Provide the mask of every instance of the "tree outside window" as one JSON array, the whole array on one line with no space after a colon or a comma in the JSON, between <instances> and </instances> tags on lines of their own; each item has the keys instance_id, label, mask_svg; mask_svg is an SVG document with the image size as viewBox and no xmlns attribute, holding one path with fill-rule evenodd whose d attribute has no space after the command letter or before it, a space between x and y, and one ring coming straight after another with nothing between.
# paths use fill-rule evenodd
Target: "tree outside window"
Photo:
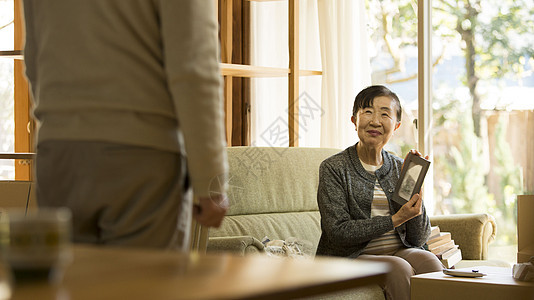
<instances>
[{"instance_id":1,"label":"tree outside window","mask_svg":"<svg viewBox=\"0 0 534 300\"><path fill-rule=\"evenodd\" d=\"M487 212L496 218L499 230L495 245L516 245L516 194L533 193L532 174L525 174L528 165L532 165L532 155L528 155L527 149L532 149L533 128L527 126L534 117L534 104L531 97L534 91L534 2L524 0L434 0L432 14L433 38L433 123L432 127L433 143L434 192L435 214ZM372 52L373 84L386 84L401 97L408 116L417 116L417 1L404 0L396 1L385 0L381 1L368 1L369 25ZM408 126L395 141L402 154L416 145L412 127ZM411 121L404 119L404 126Z\"/></svg>"}]
</instances>

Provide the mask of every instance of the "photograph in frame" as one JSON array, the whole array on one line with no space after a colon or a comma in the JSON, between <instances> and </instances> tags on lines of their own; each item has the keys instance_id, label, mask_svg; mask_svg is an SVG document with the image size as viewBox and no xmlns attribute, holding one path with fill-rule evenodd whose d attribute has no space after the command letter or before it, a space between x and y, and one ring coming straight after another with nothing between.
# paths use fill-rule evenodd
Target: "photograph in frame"
<instances>
[{"instance_id":1,"label":"photograph in frame","mask_svg":"<svg viewBox=\"0 0 534 300\"><path fill-rule=\"evenodd\" d=\"M419 192L420 190L427 172L431 162L410 152L407 156L405 160L403 170L402 168L401 174L396 186L393 197L394 201L402 205L409 201L413 195Z\"/></svg>"}]
</instances>

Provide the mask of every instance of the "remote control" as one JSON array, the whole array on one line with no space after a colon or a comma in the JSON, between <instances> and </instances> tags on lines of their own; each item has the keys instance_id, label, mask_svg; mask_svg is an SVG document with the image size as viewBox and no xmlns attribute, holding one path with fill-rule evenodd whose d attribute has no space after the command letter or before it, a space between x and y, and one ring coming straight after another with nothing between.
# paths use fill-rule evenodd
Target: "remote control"
<instances>
[{"instance_id":1,"label":"remote control","mask_svg":"<svg viewBox=\"0 0 534 300\"><path fill-rule=\"evenodd\" d=\"M467 271L463 271L451 269L443 269L443 273L447 275L461 277L482 277L487 275L483 273L481 273L477 270Z\"/></svg>"}]
</instances>

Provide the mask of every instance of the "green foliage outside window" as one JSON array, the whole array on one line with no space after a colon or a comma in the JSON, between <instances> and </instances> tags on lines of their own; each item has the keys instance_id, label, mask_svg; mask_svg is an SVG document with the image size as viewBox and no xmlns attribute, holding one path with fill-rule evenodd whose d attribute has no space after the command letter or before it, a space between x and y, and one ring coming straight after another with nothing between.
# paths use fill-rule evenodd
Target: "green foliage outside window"
<instances>
[{"instance_id":1,"label":"green foliage outside window","mask_svg":"<svg viewBox=\"0 0 534 300\"><path fill-rule=\"evenodd\" d=\"M534 6L530 0L434 0L432 13L433 41L438 47L433 48L433 64L437 67L453 55L460 56L464 59L463 71L448 75L457 82L453 86L438 82L433 97L433 153L435 214L441 214L487 212L495 216L498 226L497 244L516 244L516 195L524 192L521 168L512 156L506 137L508 124L506 118L502 117L493 131L486 130L487 108L481 107L488 95L480 92L485 88L502 84L500 88L510 85L522 86L523 80L534 71ZM409 0L367 0L372 49L371 55L380 62L373 66L373 83L391 85L416 80L418 71L407 68L407 63L417 43L417 1ZM398 141L398 137L395 141L404 153L415 145ZM488 182L490 175L494 178L497 173L498 189ZM489 138L494 140L495 149L489 149ZM495 159L490 168L490 153ZM496 112L506 117L507 112Z\"/></svg>"}]
</instances>

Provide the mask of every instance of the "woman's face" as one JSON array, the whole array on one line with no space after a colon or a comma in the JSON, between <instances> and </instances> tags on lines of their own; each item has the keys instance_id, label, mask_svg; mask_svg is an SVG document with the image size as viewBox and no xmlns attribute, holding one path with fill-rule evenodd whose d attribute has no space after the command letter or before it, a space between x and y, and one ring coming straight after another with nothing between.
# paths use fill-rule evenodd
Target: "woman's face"
<instances>
[{"instance_id":1,"label":"woman's face","mask_svg":"<svg viewBox=\"0 0 534 300\"><path fill-rule=\"evenodd\" d=\"M357 110L356 116L352 116L351 120L355 125L360 141L364 146L371 147L381 150L390 139L392 137L393 133L400 125L400 123L397 119L397 109L395 102L386 96L381 96L374 98L372 106Z\"/></svg>"}]
</instances>

